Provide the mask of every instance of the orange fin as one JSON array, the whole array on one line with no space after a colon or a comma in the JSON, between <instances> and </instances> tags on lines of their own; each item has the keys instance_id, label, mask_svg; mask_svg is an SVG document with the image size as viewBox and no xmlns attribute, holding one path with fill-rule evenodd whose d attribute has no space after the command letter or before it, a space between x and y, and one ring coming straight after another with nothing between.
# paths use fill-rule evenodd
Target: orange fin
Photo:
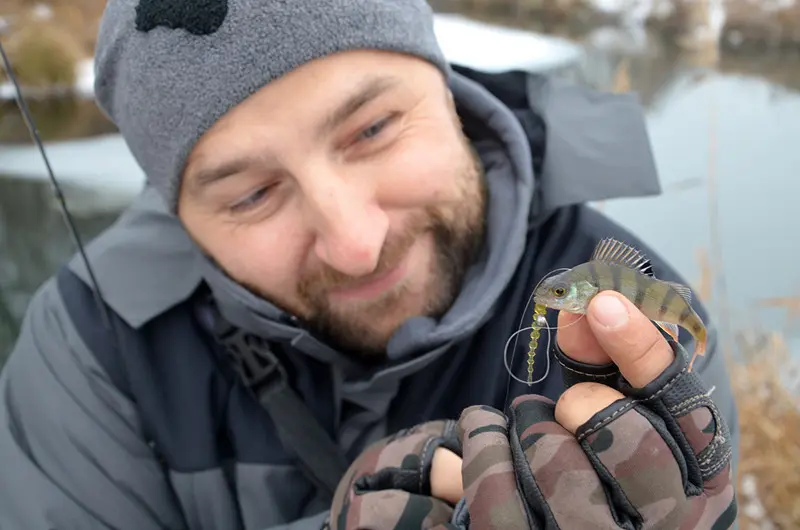
<instances>
[{"instance_id":1,"label":"orange fin","mask_svg":"<svg viewBox=\"0 0 800 530\"><path fill-rule=\"evenodd\" d=\"M692 370L693 364L697 357L705 355L706 345L706 341L704 340L700 342L696 342L695 350L689 363L688 370L686 371L691 372Z\"/></svg>"},{"instance_id":2,"label":"orange fin","mask_svg":"<svg viewBox=\"0 0 800 530\"><path fill-rule=\"evenodd\" d=\"M656 321L655 323L668 334L677 342L679 334L678 325L667 322L661 321Z\"/></svg>"}]
</instances>

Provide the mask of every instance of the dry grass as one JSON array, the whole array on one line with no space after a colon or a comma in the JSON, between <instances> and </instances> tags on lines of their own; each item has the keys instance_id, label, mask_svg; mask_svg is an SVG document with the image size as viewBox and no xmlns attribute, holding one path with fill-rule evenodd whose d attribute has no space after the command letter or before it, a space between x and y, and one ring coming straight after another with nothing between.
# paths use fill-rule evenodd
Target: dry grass
<instances>
[{"instance_id":1,"label":"dry grass","mask_svg":"<svg viewBox=\"0 0 800 530\"><path fill-rule=\"evenodd\" d=\"M96 39L97 27L105 2L97 0L59 0L48 3L28 0L4 0L0 6L0 17L8 21L9 28L2 38L5 47L20 83L27 87L71 87L75 80L77 62L92 55ZM0 72L0 80L6 80L6 72Z\"/></svg>"},{"instance_id":2,"label":"dry grass","mask_svg":"<svg viewBox=\"0 0 800 530\"><path fill-rule=\"evenodd\" d=\"M15 73L20 83L25 86L45 87L50 86L71 87L76 80L76 64L84 55L80 46L68 31L49 21L36 20L23 25L4 40L4 44Z\"/></svg>"},{"instance_id":3,"label":"dry grass","mask_svg":"<svg viewBox=\"0 0 800 530\"><path fill-rule=\"evenodd\" d=\"M26 19L37 18L36 12L46 5L50 12L48 20L56 21L59 27L70 34L81 48L85 56L90 56L95 45L99 21L106 4L105 0L3 0L0 4L0 16L9 19L12 25L12 30L16 27L20 27Z\"/></svg>"},{"instance_id":4,"label":"dry grass","mask_svg":"<svg viewBox=\"0 0 800 530\"><path fill-rule=\"evenodd\" d=\"M738 332L735 337L736 357L728 350L726 356L734 395L737 402L740 430L740 451L737 478L740 529L745 530L773 529L778 530L800 529L800 361L792 353L780 333ZM693 290L704 303L709 301L715 293L713 287L715 277L707 249L698 249L696 256L701 274ZM779 306L790 310L797 305L796 298L793 305L781 299ZM775 305L772 299L762 305L770 306Z\"/></svg>"},{"instance_id":5,"label":"dry grass","mask_svg":"<svg viewBox=\"0 0 800 530\"><path fill-rule=\"evenodd\" d=\"M740 521L743 530L764 528L787 529L800 529L800 399L797 392L798 363L790 358L788 348L778 335L757 338L740 338L740 348L746 357L742 362L731 363L731 377L738 404L741 429L741 452L738 476L740 503Z\"/></svg>"}]
</instances>

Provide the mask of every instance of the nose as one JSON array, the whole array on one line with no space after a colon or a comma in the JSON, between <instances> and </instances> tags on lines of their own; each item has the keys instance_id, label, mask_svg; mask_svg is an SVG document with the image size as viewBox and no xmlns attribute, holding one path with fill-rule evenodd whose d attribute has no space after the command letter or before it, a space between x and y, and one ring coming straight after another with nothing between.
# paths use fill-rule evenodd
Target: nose
<instances>
[{"instance_id":1,"label":"nose","mask_svg":"<svg viewBox=\"0 0 800 530\"><path fill-rule=\"evenodd\" d=\"M312 220L316 234L314 250L319 259L340 272L353 276L363 276L371 273L375 270L388 231L389 223L388 217L377 203L373 194L339 178L327 178L324 183L317 182L313 190L304 190L308 219Z\"/></svg>"}]
</instances>

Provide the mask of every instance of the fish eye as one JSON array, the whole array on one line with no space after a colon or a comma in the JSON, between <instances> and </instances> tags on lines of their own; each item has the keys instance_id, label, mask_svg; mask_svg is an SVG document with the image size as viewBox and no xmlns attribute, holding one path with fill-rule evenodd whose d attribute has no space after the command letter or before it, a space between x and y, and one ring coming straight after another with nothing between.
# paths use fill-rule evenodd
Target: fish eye
<instances>
[{"instance_id":1,"label":"fish eye","mask_svg":"<svg viewBox=\"0 0 800 530\"><path fill-rule=\"evenodd\" d=\"M560 287L557 287L553 288L553 294L557 297L563 297L566 293L566 289L563 287L558 286Z\"/></svg>"}]
</instances>

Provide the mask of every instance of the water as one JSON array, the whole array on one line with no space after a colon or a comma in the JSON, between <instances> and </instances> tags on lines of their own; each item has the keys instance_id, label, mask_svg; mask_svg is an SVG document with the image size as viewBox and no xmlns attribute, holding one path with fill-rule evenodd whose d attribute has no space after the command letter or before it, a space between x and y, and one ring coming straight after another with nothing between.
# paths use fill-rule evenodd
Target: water
<instances>
[{"instance_id":1,"label":"water","mask_svg":"<svg viewBox=\"0 0 800 530\"><path fill-rule=\"evenodd\" d=\"M800 305L792 312L784 308L760 307L764 299L800 296L800 274L794 261L800 258L795 233L798 224L797 199L800 194L800 152L796 140L800 135L800 58L762 56L735 60L723 57L715 69L705 69L703 55L685 56L652 36L641 33L621 34L603 29L581 38L585 58L576 66L582 78L603 89L624 85L638 92L647 112L653 147L664 188L662 197L611 201L595 205L630 228L672 261L711 303L731 345L737 333L758 326L785 334L794 352L800 354ZM45 180L0 177L0 359L10 349L32 292L75 250ZM31 105L46 140L91 138L114 131L91 101L62 101ZM113 221L128 199L125 193L99 194L77 184L66 189L82 236L90 239ZM14 106L4 104L0 111L0 153L30 141ZM74 157L59 158L59 167L68 174L91 173L88 157L76 151Z\"/></svg>"}]
</instances>

